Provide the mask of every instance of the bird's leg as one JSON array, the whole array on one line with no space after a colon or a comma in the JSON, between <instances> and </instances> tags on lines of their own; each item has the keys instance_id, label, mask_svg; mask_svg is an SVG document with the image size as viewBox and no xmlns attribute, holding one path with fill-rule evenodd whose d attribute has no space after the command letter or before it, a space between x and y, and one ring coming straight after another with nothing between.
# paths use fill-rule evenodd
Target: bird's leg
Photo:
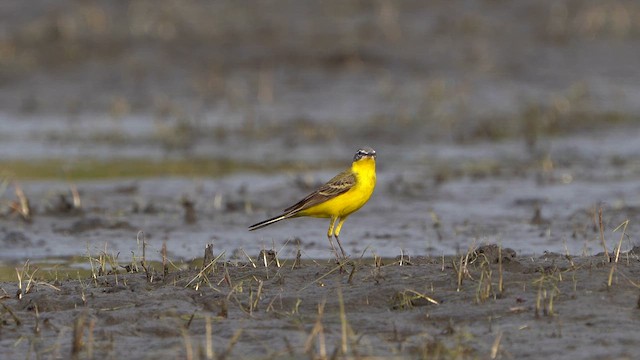
<instances>
[{"instance_id":1,"label":"bird's leg","mask_svg":"<svg viewBox=\"0 0 640 360\"><path fill-rule=\"evenodd\" d=\"M347 257L344 251L340 241L338 235L333 234L335 235L334 236L338 244L342 254L343 258L346 259Z\"/></svg>"},{"instance_id":2,"label":"bird's leg","mask_svg":"<svg viewBox=\"0 0 640 360\"><path fill-rule=\"evenodd\" d=\"M337 217L332 217L330 221L329 229L328 230L327 235L331 248L337 259L339 259L339 256L335 247L332 239L334 231L334 225L337 219Z\"/></svg>"},{"instance_id":3,"label":"bird's leg","mask_svg":"<svg viewBox=\"0 0 640 360\"><path fill-rule=\"evenodd\" d=\"M334 231L334 236L338 244L342 254L343 258L346 259L347 257L344 251L340 241L339 238L339 233L342 226L346 219L346 217L341 217Z\"/></svg>"},{"instance_id":4,"label":"bird's leg","mask_svg":"<svg viewBox=\"0 0 640 360\"><path fill-rule=\"evenodd\" d=\"M339 259L339 256L337 250L334 245L332 237L333 237L332 235L328 235L329 242L332 249L332 251L336 257L336 259Z\"/></svg>"}]
</instances>

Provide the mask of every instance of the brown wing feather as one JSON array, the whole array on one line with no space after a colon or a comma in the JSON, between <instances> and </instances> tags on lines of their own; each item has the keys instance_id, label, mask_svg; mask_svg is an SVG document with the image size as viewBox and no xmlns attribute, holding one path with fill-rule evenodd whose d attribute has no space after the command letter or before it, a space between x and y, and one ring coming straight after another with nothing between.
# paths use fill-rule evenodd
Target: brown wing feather
<instances>
[{"instance_id":1,"label":"brown wing feather","mask_svg":"<svg viewBox=\"0 0 640 360\"><path fill-rule=\"evenodd\" d=\"M354 186L356 182L356 177L350 170L346 170L333 178L316 190L297 203L283 210L285 214L292 214L304 210L333 198L346 192Z\"/></svg>"}]
</instances>

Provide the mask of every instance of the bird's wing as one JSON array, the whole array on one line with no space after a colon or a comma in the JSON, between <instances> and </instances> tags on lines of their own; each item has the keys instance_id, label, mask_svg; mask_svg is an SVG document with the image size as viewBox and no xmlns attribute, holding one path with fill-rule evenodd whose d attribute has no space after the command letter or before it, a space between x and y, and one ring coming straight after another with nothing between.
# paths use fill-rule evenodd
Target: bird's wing
<instances>
[{"instance_id":1,"label":"bird's wing","mask_svg":"<svg viewBox=\"0 0 640 360\"><path fill-rule=\"evenodd\" d=\"M350 170L346 170L337 175L312 193L310 194L300 201L284 210L284 214L293 214L324 202L348 191L356 184L356 178L354 173Z\"/></svg>"}]
</instances>

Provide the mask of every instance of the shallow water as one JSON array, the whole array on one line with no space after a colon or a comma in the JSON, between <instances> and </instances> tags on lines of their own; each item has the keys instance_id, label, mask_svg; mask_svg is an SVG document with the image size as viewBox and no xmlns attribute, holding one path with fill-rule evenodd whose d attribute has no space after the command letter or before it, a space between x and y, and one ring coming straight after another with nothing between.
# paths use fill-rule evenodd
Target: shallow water
<instances>
[{"instance_id":1,"label":"shallow water","mask_svg":"<svg viewBox=\"0 0 640 360\"><path fill-rule=\"evenodd\" d=\"M602 251L598 222L594 217L602 206L605 239L609 250L620 241L621 231L612 231L629 218L622 250L633 246L633 234L640 229L634 219L640 210L640 162L628 160L621 164L619 159L640 159L640 144L636 141L637 129L604 134L560 137L547 141L550 149L547 160L531 159L520 143L480 143L468 146L425 145L409 149L399 146L378 148L378 185L370 202L346 221L341 238L346 251L353 257L374 253L380 256L454 254L483 243L498 243L524 254L540 254L546 251L576 254L593 254ZM291 219L254 232L247 232L247 226L271 216L296 201L336 172L336 170L292 171L285 175L272 175L261 173L236 173L217 177L122 179L65 182L39 180L19 181L35 212L32 223L26 223L15 214L1 217L3 260L35 259L100 253L104 251L118 253L124 262L142 251L136 235L142 230L148 243L147 257L159 260L162 243L166 242L170 259L189 259L200 256L206 244L213 243L217 253L224 251L227 258L257 256L260 250L274 248L284 257L294 257L299 247L304 258L331 258L326 237L327 219ZM77 186L82 204L81 212L68 214L57 208L61 194L71 201L70 184ZM195 223L187 224L181 200L185 198L195 202ZM14 188L11 184L2 195L4 203L15 199Z\"/></svg>"}]
</instances>

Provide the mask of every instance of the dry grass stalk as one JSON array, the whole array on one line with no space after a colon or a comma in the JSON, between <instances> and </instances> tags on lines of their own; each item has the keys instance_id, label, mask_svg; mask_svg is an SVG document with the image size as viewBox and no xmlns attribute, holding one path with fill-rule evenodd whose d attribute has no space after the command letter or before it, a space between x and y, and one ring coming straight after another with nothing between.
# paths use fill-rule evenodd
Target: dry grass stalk
<instances>
[{"instance_id":1,"label":"dry grass stalk","mask_svg":"<svg viewBox=\"0 0 640 360\"><path fill-rule=\"evenodd\" d=\"M22 299L23 296L31 291L38 282L34 279L34 276L38 270L36 267L31 273L30 270L30 264L28 259L20 270L20 268L15 268L17 276L18 284L18 299ZM59 289L52 285L49 285L53 288L59 290ZM26 283L23 283L27 277Z\"/></svg>"},{"instance_id":2,"label":"dry grass stalk","mask_svg":"<svg viewBox=\"0 0 640 360\"><path fill-rule=\"evenodd\" d=\"M354 276L357 270L357 267L355 263L352 264L352 269L349 274L347 283L350 284L352 284Z\"/></svg>"},{"instance_id":3,"label":"dry grass stalk","mask_svg":"<svg viewBox=\"0 0 640 360\"><path fill-rule=\"evenodd\" d=\"M346 356L348 350L347 339L347 326L348 326L347 322L343 296L341 288L338 288L337 291L339 305L339 309L341 325L341 348L342 354Z\"/></svg>"},{"instance_id":4,"label":"dry grass stalk","mask_svg":"<svg viewBox=\"0 0 640 360\"><path fill-rule=\"evenodd\" d=\"M313 358L317 358L311 353L312 349L313 343L314 338L317 338L319 351L319 358L323 359L327 359L326 344L324 333L324 330L322 322L322 318L324 314L324 309L326 302L326 298L320 303L318 305L318 313L315 324L306 340L304 348L304 352Z\"/></svg>"},{"instance_id":5,"label":"dry grass stalk","mask_svg":"<svg viewBox=\"0 0 640 360\"><path fill-rule=\"evenodd\" d=\"M34 330L34 334L40 334L41 330L40 325L40 321L39 310L37 304L34 305L35 321Z\"/></svg>"},{"instance_id":6,"label":"dry grass stalk","mask_svg":"<svg viewBox=\"0 0 640 360\"><path fill-rule=\"evenodd\" d=\"M137 235L137 238L138 244L142 243L142 258L140 262L141 265L145 273L146 278L148 282L153 282L153 269L150 269L146 260L146 250L147 244L146 237L143 231L139 231Z\"/></svg>"},{"instance_id":7,"label":"dry grass stalk","mask_svg":"<svg viewBox=\"0 0 640 360\"><path fill-rule=\"evenodd\" d=\"M482 259L480 264L481 270L480 277L478 281L478 287L476 293L476 302L481 303L485 301L490 298L493 292L492 275L492 271L489 263L484 253L480 258Z\"/></svg>"},{"instance_id":8,"label":"dry grass stalk","mask_svg":"<svg viewBox=\"0 0 640 360\"><path fill-rule=\"evenodd\" d=\"M256 309L257 311L259 301L262 295L262 292L264 281L260 280L258 280L258 288L255 297L255 299L253 299L253 292L251 289L250 296L250 306L249 313L252 314Z\"/></svg>"},{"instance_id":9,"label":"dry grass stalk","mask_svg":"<svg viewBox=\"0 0 640 360\"><path fill-rule=\"evenodd\" d=\"M193 360L194 356L193 352L193 348L190 336L187 330L183 329L181 330L184 343L185 351L185 359L188 360Z\"/></svg>"},{"instance_id":10,"label":"dry grass stalk","mask_svg":"<svg viewBox=\"0 0 640 360\"><path fill-rule=\"evenodd\" d=\"M205 315L205 351L206 359L210 360L214 359L215 355L213 345L212 330L212 326L211 317L207 315L206 317Z\"/></svg>"},{"instance_id":11,"label":"dry grass stalk","mask_svg":"<svg viewBox=\"0 0 640 360\"><path fill-rule=\"evenodd\" d=\"M499 275L498 284L498 291L500 295L502 295L504 291L504 285L502 259L503 261L502 254L502 247L498 245L498 270L499 272L498 277Z\"/></svg>"},{"instance_id":12,"label":"dry grass stalk","mask_svg":"<svg viewBox=\"0 0 640 360\"><path fill-rule=\"evenodd\" d=\"M225 253L224 251L220 254L208 264L202 268L202 270L191 280L184 286L188 287L197 280L199 281L196 285L196 290L198 290L202 282L209 283L209 281L206 273L210 268L214 267L217 262Z\"/></svg>"},{"instance_id":13,"label":"dry grass stalk","mask_svg":"<svg viewBox=\"0 0 640 360\"><path fill-rule=\"evenodd\" d=\"M552 274L547 274L543 271L542 275L532 283L538 284L538 291L536 299L535 314L536 317L540 317L541 313L546 316L555 316L554 307L554 299L560 292L557 283L562 280L560 273L557 277Z\"/></svg>"},{"instance_id":14,"label":"dry grass stalk","mask_svg":"<svg viewBox=\"0 0 640 360\"><path fill-rule=\"evenodd\" d=\"M295 269L301 267L301 250L298 248L296 252L296 257L292 265L292 269Z\"/></svg>"},{"instance_id":15,"label":"dry grass stalk","mask_svg":"<svg viewBox=\"0 0 640 360\"><path fill-rule=\"evenodd\" d=\"M163 280L166 280L167 274L168 276L169 270L167 260L167 246L166 241L163 241L163 243L161 251L162 260L163 276Z\"/></svg>"},{"instance_id":16,"label":"dry grass stalk","mask_svg":"<svg viewBox=\"0 0 640 360\"><path fill-rule=\"evenodd\" d=\"M471 254L475 252L471 248L465 255L460 257L459 262L460 263L456 263L456 261L452 261L453 267L456 272L457 276L457 287L456 292L460 292L464 278L467 277L471 278L470 273L468 267L469 261Z\"/></svg>"},{"instance_id":17,"label":"dry grass stalk","mask_svg":"<svg viewBox=\"0 0 640 360\"><path fill-rule=\"evenodd\" d=\"M608 289L609 288L612 286L613 276L616 269L616 263L613 263L609 272L607 284Z\"/></svg>"},{"instance_id":18,"label":"dry grass stalk","mask_svg":"<svg viewBox=\"0 0 640 360\"><path fill-rule=\"evenodd\" d=\"M401 248L401 253L399 262L399 266L403 266L408 263L410 263L410 259L405 260L404 250L402 249Z\"/></svg>"},{"instance_id":19,"label":"dry grass stalk","mask_svg":"<svg viewBox=\"0 0 640 360\"><path fill-rule=\"evenodd\" d=\"M612 231L615 232L622 228L622 231L619 242L616 248L615 253L615 263L617 263L618 262L622 244L623 240L626 235L626 231L629 223L629 220L627 219Z\"/></svg>"},{"instance_id":20,"label":"dry grass stalk","mask_svg":"<svg viewBox=\"0 0 640 360\"><path fill-rule=\"evenodd\" d=\"M252 264L253 268L257 268L257 266L254 260L248 255L244 249L241 249L241 250L243 254L249 261Z\"/></svg>"},{"instance_id":21,"label":"dry grass stalk","mask_svg":"<svg viewBox=\"0 0 640 360\"><path fill-rule=\"evenodd\" d=\"M94 332L96 321L94 318L91 318L89 322L88 331L87 357L89 359L93 359L94 339Z\"/></svg>"},{"instance_id":22,"label":"dry grass stalk","mask_svg":"<svg viewBox=\"0 0 640 360\"><path fill-rule=\"evenodd\" d=\"M604 236L604 229L602 215L602 206L600 206L598 212L598 221L601 244L603 248L605 258L607 262L610 262L610 256L608 252Z\"/></svg>"},{"instance_id":23,"label":"dry grass stalk","mask_svg":"<svg viewBox=\"0 0 640 360\"><path fill-rule=\"evenodd\" d=\"M84 347L84 343L83 341L85 325L86 317L86 313L82 313L74 320L73 331L72 344L71 353L71 357L75 359L79 358L80 353Z\"/></svg>"},{"instance_id":24,"label":"dry grass stalk","mask_svg":"<svg viewBox=\"0 0 640 360\"><path fill-rule=\"evenodd\" d=\"M496 337L492 345L491 350L490 358L492 359L496 359L498 357L500 346L500 344L503 333L501 330Z\"/></svg>"},{"instance_id":25,"label":"dry grass stalk","mask_svg":"<svg viewBox=\"0 0 640 360\"><path fill-rule=\"evenodd\" d=\"M202 267L203 269L208 265L215 259L213 251L213 244L207 244L204 251Z\"/></svg>"},{"instance_id":26,"label":"dry grass stalk","mask_svg":"<svg viewBox=\"0 0 640 360\"><path fill-rule=\"evenodd\" d=\"M70 189L72 196L73 205L74 209L80 209L82 205L81 204L81 200L79 192L76 185L75 184L71 184L70 187Z\"/></svg>"},{"instance_id":27,"label":"dry grass stalk","mask_svg":"<svg viewBox=\"0 0 640 360\"><path fill-rule=\"evenodd\" d=\"M15 191L18 201L16 202L11 202L10 206L13 212L17 213L23 220L30 223L32 220L32 211L30 206L30 202L24 193L20 185L16 183L15 186Z\"/></svg>"}]
</instances>

